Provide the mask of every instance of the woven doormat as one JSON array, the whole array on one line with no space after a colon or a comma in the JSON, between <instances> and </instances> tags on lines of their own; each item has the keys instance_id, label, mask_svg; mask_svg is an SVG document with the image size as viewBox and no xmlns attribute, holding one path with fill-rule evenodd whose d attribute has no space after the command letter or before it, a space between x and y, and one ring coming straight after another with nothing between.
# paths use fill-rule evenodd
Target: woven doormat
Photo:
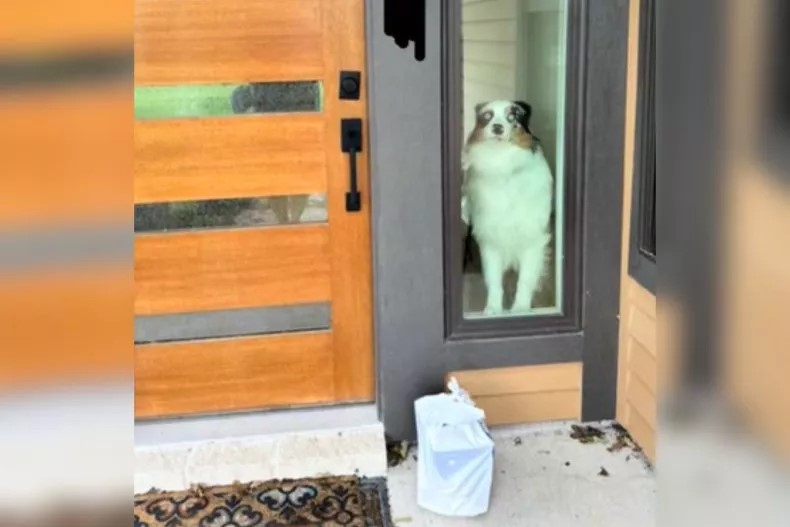
<instances>
[{"instance_id":1,"label":"woven doormat","mask_svg":"<svg viewBox=\"0 0 790 527\"><path fill-rule=\"evenodd\" d=\"M296 526L337 527L390 527L386 482L382 479L365 479L354 477L328 477L314 479L268 481L215 487L198 487L182 492L160 492L153 490L146 494L134 496L134 527L273 527Z\"/></svg>"}]
</instances>

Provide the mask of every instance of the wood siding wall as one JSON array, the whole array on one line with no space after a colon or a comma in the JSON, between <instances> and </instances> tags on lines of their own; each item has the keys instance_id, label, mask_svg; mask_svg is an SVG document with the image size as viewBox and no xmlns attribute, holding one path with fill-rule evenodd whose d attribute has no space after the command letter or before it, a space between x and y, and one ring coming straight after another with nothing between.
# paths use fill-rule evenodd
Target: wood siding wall
<instances>
[{"instance_id":1,"label":"wood siding wall","mask_svg":"<svg viewBox=\"0 0 790 527\"><path fill-rule=\"evenodd\" d=\"M465 0L462 12L464 109L464 136L468 135L474 127L475 115L474 108L477 103L498 99L510 99L516 91L517 75L518 70L516 60L518 45L518 16L521 0Z\"/></svg>"},{"instance_id":2,"label":"wood siding wall","mask_svg":"<svg viewBox=\"0 0 790 527\"><path fill-rule=\"evenodd\" d=\"M579 362L469 371L450 372L447 377L455 377L463 388L469 392L476 404L486 412L488 426L495 426L570 419L579 420L581 411L581 396L582 364Z\"/></svg>"},{"instance_id":3,"label":"wood siding wall","mask_svg":"<svg viewBox=\"0 0 790 527\"><path fill-rule=\"evenodd\" d=\"M657 416L657 379L658 375L657 352L657 306L656 297L641 286L627 273L628 265L633 174L638 69L639 13L639 0L631 0L629 18L628 84L627 89L626 128L624 151L623 223L621 265L621 286L618 382L617 419L643 448L651 460L655 460Z\"/></svg>"}]
</instances>

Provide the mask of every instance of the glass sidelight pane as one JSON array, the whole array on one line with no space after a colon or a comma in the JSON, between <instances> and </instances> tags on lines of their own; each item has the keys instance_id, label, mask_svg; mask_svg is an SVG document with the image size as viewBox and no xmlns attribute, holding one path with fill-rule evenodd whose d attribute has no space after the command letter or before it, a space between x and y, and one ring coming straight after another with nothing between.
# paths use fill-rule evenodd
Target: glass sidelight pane
<instances>
[{"instance_id":1,"label":"glass sidelight pane","mask_svg":"<svg viewBox=\"0 0 790 527\"><path fill-rule=\"evenodd\" d=\"M161 315L139 316L135 317L134 337L136 344L182 341L189 340L283 333L287 332L325 330L331 328L331 306L327 303L308 304L190 313Z\"/></svg>"},{"instance_id":2,"label":"glass sidelight pane","mask_svg":"<svg viewBox=\"0 0 790 527\"><path fill-rule=\"evenodd\" d=\"M461 209L464 241L463 272L463 311L465 319L553 314L561 313L563 244L565 77L567 0L518 0L514 2L471 2L462 4L462 119L463 133Z\"/></svg>"},{"instance_id":3,"label":"glass sidelight pane","mask_svg":"<svg viewBox=\"0 0 790 527\"><path fill-rule=\"evenodd\" d=\"M321 223L327 221L326 197L324 194L302 195L193 201L146 204L135 205L135 232L151 232L198 228L227 227L248 227L308 223Z\"/></svg>"},{"instance_id":4,"label":"glass sidelight pane","mask_svg":"<svg viewBox=\"0 0 790 527\"><path fill-rule=\"evenodd\" d=\"M135 119L150 119L227 116L237 114L245 114L287 112L316 112L321 110L322 102L321 82L310 81L280 82L236 84L194 85L166 86L135 86Z\"/></svg>"}]
</instances>

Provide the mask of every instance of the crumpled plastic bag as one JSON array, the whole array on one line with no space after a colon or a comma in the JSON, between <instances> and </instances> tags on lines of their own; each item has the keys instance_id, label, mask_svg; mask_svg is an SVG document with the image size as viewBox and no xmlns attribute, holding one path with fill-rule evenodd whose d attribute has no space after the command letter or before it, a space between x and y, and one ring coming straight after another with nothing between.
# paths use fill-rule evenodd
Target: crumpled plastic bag
<instances>
[{"instance_id":1,"label":"crumpled plastic bag","mask_svg":"<svg viewBox=\"0 0 790 527\"><path fill-rule=\"evenodd\" d=\"M493 475L494 442L485 424L485 413L474 405L467 393L461 388L453 377L448 384L449 393L426 396L415 401L415 410L418 439L418 505L435 513L450 516L476 516L488 512Z\"/></svg>"}]
</instances>

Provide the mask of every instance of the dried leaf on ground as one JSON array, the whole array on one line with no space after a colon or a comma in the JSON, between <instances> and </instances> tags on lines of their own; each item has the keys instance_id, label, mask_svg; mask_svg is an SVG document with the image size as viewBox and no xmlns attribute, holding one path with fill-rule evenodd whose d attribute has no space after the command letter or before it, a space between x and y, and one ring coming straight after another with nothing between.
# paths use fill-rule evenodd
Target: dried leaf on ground
<instances>
[{"instance_id":1,"label":"dried leaf on ground","mask_svg":"<svg viewBox=\"0 0 790 527\"><path fill-rule=\"evenodd\" d=\"M596 427L588 425L571 425L572 430L570 436L570 437L579 441L585 444L601 441L604 439L605 435L603 431Z\"/></svg>"},{"instance_id":2,"label":"dried leaf on ground","mask_svg":"<svg viewBox=\"0 0 790 527\"><path fill-rule=\"evenodd\" d=\"M410 449L409 441L398 441L387 443L387 456L388 466L393 467L400 465L407 457Z\"/></svg>"}]
</instances>

